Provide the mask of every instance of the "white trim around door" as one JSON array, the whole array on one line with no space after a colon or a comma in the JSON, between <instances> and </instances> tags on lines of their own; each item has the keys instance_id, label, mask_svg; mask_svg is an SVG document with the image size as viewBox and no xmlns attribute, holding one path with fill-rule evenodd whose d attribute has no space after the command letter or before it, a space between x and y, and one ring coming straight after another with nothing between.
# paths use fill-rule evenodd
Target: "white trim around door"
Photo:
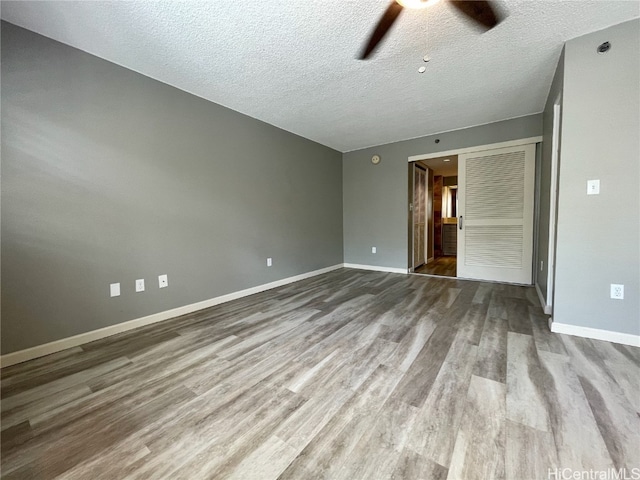
<instances>
[{"instance_id":1,"label":"white trim around door","mask_svg":"<svg viewBox=\"0 0 640 480\"><path fill-rule=\"evenodd\" d=\"M462 148L446 151L437 152L426 154L413 155L408 157L408 162L412 162L452 155L458 155L460 154L482 152L480 151L520 146L529 144L533 144L542 142L542 136L532 137L496 143Z\"/></svg>"},{"instance_id":2,"label":"white trim around door","mask_svg":"<svg viewBox=\"0 0 640 480\"><path fill-rule=\"evenodd\" d=\"M561 104L561 93L554 103L553 112L552 151L551 165L550 186L549 228L547 268L547 283L545 305L545 313L551 313L553 308L554 291L555 257L556 237L557 209L559 164Z\"/></svg>"}]
</instances>

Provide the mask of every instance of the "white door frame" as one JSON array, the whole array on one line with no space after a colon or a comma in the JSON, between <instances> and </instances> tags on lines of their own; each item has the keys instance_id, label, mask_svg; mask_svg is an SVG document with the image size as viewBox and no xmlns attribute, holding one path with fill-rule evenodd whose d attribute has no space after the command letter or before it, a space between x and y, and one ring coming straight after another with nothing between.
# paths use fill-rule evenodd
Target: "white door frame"
<instances>
[{"instance_id":1,"label":"white door frame","mask_svg":"<svg viewBox=\"0 0 640 480\"><path fill-rule=\"evenodd\" d=\"M542 136L537 136L526 138L496 143L462 148L446 151L440 151L427 154L422 154L410 156L408 158L408 163L412 162L445 156L479 152L486 150L490 150L502 148L520 146L533 143L538 143L542 142L543 138Z\"/></svg>"},{"instance_id":2,"label":"white door frame","mask_svg":"<svg viewBox=\"0 0 640 480\"><path fill-rule=\"evenodd\" d=\"M550 189L549 231L547 269L547 295L545 309L545 313L551 314L553 306L554 296L555 263L556 232L557 218L557 205L558 191L560 132L561 106L562 93L560 93L554 103L553 114L552 147Z\"/></svg>"},{"instance_id":3,"label":"white door frame","mask_svg":"<svg viewBox=\"0 0 640 480\"><path fill-rule=\"evenodd\" d=\"M457 155L474 152L480 152L485 150L489 150L510 147L541 143L544 137L540 136L533 136L535 137L530 137L507 141L461 148L451 150L434 152L426 154L421 154L413 155L408 157L408 163L416 162L422 160L426 160L439 157L453 155ZM411 267L408 268L409 272L413 271ZM411 246L413 246L413 242L411 240Z\"/></svg>"}]
</instances>

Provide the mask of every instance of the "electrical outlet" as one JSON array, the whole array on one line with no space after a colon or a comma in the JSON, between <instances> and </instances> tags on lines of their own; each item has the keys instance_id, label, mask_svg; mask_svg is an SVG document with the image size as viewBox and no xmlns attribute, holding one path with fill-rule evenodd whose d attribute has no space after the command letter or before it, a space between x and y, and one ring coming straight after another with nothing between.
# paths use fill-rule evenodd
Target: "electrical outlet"
<instances>
[{"instance_id":1,"label":"electrical outlet","mask_svg":"<svg viewBox=\"0 0 640 480\"><path fill-rule=\"evenodd\" d=\"M540 271L543 271L544 267L544 263L542 260L540 263Z\"/></svg>"},{"instance_id":2,"label":"electrical outlet","mask_svg":"<svg viewBox=\"0 0 640 480\"><path fill-rule=\"evenodd\" d=\"M144 279L137 279L135 282L135 291L137 292L141 292L145 291L145 283Z\"/></svg>"},{"instance_id":3,"label":"electrical outlet","mask_svg":"<svg viewBox=\"0 0 640 480\"><path fill-rule=\"evenodd\" d=\"M164 288L168 286L168 278L167 274L162 274L164 275L159 275L158 280L159 284L159 288Z\"/></svg>"},{"instance_id":4,"label":"electrical outlet","mask_svg":"<svg viewBox=\"0 0 640 480\"><path fill-rule=\"evenodd\" d=\"M610 295L611 299L624 299L624 285L616 284L611 284L611 288Z\"/></svg>"},{"instance_id":5,"label":"electrical outlet","mask_svg":"<svg viewBox=\"0 0 640 480\"><path fill-rule=\"evenodd\" d=\"M271 267L272 265L272 259L270 256L268 259L267 257L267 262L266 262L268 267Z\"/></svg>"},{"instance_id":6,"label":"electrical outlet","mask_svg":"<svg viewBox=\"0 0 640 480\"><path fill-rule=\"evenodd\" d=\"M587 185L587 195L598 195L600 192L600 180L595 179L597 180L588 180Z\"/></svg>"},{"instance_id":7,"label":"electrical outlet","mask_svg":"<svg viewBox=\"0 0 640 480\"><path fill-rule=\"evenodd\" d=\"M113 297L120 296L120 283L114 283L110 284L110 296Z\"/></svg>"},{"instance_id":8,"label":"electrical outlet","mask_svg":"<svg viewBox=\"0 0 640 480\"><path fill-rule=\"evenodd\" d=\"M372 253L375 254L377 253L377 247L372 247L371 250Z\"/></svg>"}]
</instances>

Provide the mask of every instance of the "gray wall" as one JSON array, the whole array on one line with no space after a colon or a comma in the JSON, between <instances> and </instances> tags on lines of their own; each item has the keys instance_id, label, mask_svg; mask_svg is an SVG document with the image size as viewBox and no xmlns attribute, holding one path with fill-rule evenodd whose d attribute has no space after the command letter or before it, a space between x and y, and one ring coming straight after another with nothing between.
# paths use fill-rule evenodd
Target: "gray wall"
<instances>
[{"instance_id":1,"label":"gray wall","mask_svg":"<svg viewBox=\"0 0 640 480\"><path fill-rule=\"evenodd\" d=\"M537 261L533 268L536 272L536 282L548 304L549 300L547 288L549 265L548 259L550 238L549 237L550 203L550 196L553 127L553 115L554 103L563 89L564 67L564 50L563 48L555 73L543 114L543 134L542 153L540 165L539 188L539 220L537 226ZM544 263L541 271L540 267L540 261ZM562 115L562 99L560 102Z\"/></svg>"},{"instance_id":2,"label":"gray wall","mask_svg":"<svg viewBox=\"0 0 640 480\"><path fill-rule=\"evenodd\" d=\"M2 349L3 354L343 262L341 153L333 150L22 29L2 23ZM121 281L122 296L109 298L109 283ZM145 278L148 291L134 294L134 279ZM170 287L159 291L156 276L167 273ZM274 267L266 268L266 257L273 257Z\"/></svg>"},{"instance_id":3,"label":"gray wall","mask_svg":"<svg viewBox=\"0 0 640 480\"><path fill-rule=\"evenodd\" d=\"M634 20L566 42L565 50L562 133L559 193L554 321L562 323L640 335L640 221L639 167L640 159L640 20ZM609 299L610 283L625 284L625 300ZM596 196L586 196L586 182L590 179L601 179L601 194ZM612 49L605 55L596 54L596 47L604 41L612 42Z\"/></svg>"},{"instance_id":4,"label":"gray wall","mask_svg":"<svg viewBox=\"0 0 640 480\"><path fill-rule=\"evenodd\" d=\"M383 145L350 152L343 154L344 214L344 262L349 263L406 269L408 264L408 156L433 153L542 135L542 113L529 116ZM379 154L382 158L381 164L373 165L370 160L373 154ZM377 254L371 254L371 246L377 246Z\"/></svg>"}]
</instances>

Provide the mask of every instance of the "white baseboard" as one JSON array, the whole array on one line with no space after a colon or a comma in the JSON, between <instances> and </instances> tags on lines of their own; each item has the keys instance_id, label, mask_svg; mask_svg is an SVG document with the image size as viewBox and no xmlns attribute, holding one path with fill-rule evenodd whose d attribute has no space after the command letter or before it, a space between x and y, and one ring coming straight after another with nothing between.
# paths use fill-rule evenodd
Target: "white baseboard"
<instances>
[{"instance_id":1,"label":"white baseboard","mask_svg":"<svg viewBox=\"0 0 640 480\"><path fill-rule=\"evenodd\" d=\"M176 308L91 331L4 355L0 356L0 368L12 365L54 353L137 328L166 320L241 298L329 272L344 267L344 263L279 280L265 284Z\"/></svg>"},{"instance_id":2,"label":"white baseboard","mask_svg":"<svg viewBox=\"0 0 640 480\"><path fill-rule=\"evenodd\" d=\"M366 270L383 272L392 273L407 274L409 270L405 269L392 267L387 267L356 264L346 263L342 265L347 268Z\"/></svg>"},{"instance_id":3,"label":"white baseboard","mask_svg":"<svg viewBox=\"0 0 640 480\"><path fill-rule=\"evenodd\" d=\"M566 324L555 322L550 318L549 323L550 330L555 333L559 333L599 340L609 341L609 342L627 345L631 346L640 347L640 335L636 335L610 331Z\"/></svg>"},{"instance_id":4,"label":"white baseboard","mask_svg":"<svg viewBox=\"0 0 640 480\"><path fill-rule=\"evenodd\" d=\"M537 283L536 282L535 287L535 288L541 303L541 306L545 314L550 315L552 314L552 307L549 305L547 305L546 301Z\"/></svg>"}]
</instances>

